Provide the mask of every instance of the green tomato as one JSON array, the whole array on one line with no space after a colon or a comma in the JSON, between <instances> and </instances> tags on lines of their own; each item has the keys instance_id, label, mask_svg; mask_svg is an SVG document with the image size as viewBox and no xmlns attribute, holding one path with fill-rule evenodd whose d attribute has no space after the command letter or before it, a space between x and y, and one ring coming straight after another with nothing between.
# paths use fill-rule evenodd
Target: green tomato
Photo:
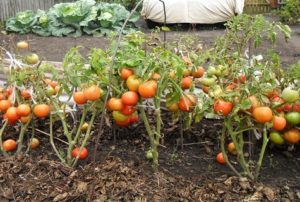
<instances>
[{"instance_id":1,"label":"green tomato","mask_svg":"<svg viewBox=\"0 0 300 202\"><path fill-rule=\"evenodd\" d=\"M293 90L289 88L285 88L282 93L281 97L287 102L292 103L298 100L299 98L299 92L295 90Z\"/></svg>"},{"instance_id":2,"label":"green tomato","mask_svg":"<svg viewBox=\"0 0 300 202\"><path fill-rule=\"evenodd\" d=\"M290 124L292 125L296 125L300 124L300 113L298 112L290 112L286 114L285 117L286 121Z\"/></svg>"},{"instance_id":3,"label":"green tomato","mask_svg":"<svg viewBox=\"0 0 300 202\"><path fill-rule=\"evenodd\" d=\"M275 144L280 145L284 143L285 142L284 139L280 133L276 132L271 132L269 136L270 141L274 143Z\"/></svg>"},{"instance_id":4,"label":"green tomato","mask_svg":"<svg viewBox=\"0 0 300 202\"><path fill-rule=\"evenodd\" d=\"M200 79L199 80L202 85L208 86L211 86L215 84L215 79L213 78L202 78Z\"/></svg>"},{"instance_id":5,"label":"green tomato","mask_svg":"<svg viewBox=\"0 0 300 202\"><path fill-rule=\"evenodd\" d=\"M209 66L207 70L207 74L210 78L211 77L218 74L218 70L214 67L213 66Z\"/></svg>"},{"instance_id":6,"label":"green tomato","mask_svg":"<svg viewBox=\"0 0 300 202\"><path fill-rule=\"evenodd\" d=\"M39 56L37 54L33 53L28 55L25 57L25 60L28 65L29 64L33 65L34 64L38 63L39 59Z\"/></svg>"},{"instance_id":7,"label":"green tomato","mask_svg":"<svg viewBox=\"0 0 300 202\"><path fill-rule=\"evenodd\" d=\"M152 160L153 159L153 155L152 150L148 150L146 153L146 159L148 160Z\"/></svg>"}]
</instances>

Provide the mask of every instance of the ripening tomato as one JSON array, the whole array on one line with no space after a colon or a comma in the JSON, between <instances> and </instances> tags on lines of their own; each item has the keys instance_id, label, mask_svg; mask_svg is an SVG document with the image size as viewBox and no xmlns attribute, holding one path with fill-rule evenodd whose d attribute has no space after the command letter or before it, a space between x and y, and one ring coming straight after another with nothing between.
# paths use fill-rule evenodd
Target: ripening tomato
<instances>
[{"instance_id":1,"label":"ripening tomato","mask_svg":"<svg viewBox=\"0 0 300 202\"><path fill-rule=\"evenodd\" d=\"M121 97L122 102L124 105L128 105L133 106L137 104L138 102L139 97L137 93L133 91L128 91L124 93L123 94Z\"/></svg>"},{"instance_id":2,"label":"ripening tomato","mask_svg":"<svg viewBox=\"0 0 300 202\"><path fill-rule=\"evenodd\" d=\"M33 138L31 139L30 140L29 146L31 150L32 148L33 150L38 148L40 144L40 142L37 138Z\"/></svg>"},{"instance_id":3,"label":"ripening tomato","mask_svg":"<svg viewBox=\"0 0 300 202\"><path fill-rule=\"evenodd\" d=\"M78 155L78 159L81 160L85 159L88 155L88 150L84 147L83 146L81 153L80 151L80 147L77 147L73 149L72 152L72 156L73 158L77 158Z\"/></svg>"},{"instance_id":4,"label":"ripening tomato","mask_svg":"<svg viewBox=\"0 0 300 202\"><path fill-rule=\"evenodd\" d=\"M45 104L38 104L34 106L33 111L33 112L35 115L36 116L40 118L44 118L48 116L50 112L50 108L49 105Z\"/></svg>"},{"instance_id":5,"label":"ripening tomato","mask_svg":"<svg viewBox=\"0 0 300 202\"><path fill-rule=\"evenodd\" d=\"M294 128L292 129L291 129L285 132L283 136L284 139L288 142L292 144L295 144L299 142L300 138L300 131L298 129Z\"/></svg>"},{"instance_id":6,"label":"ripening tomato","mask_svg":"<svg viewBox=\"0 0 300 202\"><path fill-rule=\"evenodd\" d=\"M226 162L222 153L223 152L221 152L217 154L216 159L217 162L224 165L225 163L226 165Z\"/></svg>"},{"instance_id":7,"label":"ripening tomato","mask_svg":"<svg viewBox=\"0 0 300 202\"><path fill-rule=\"evenodd\" d=\"M127 80L128 78L129 77L134 74L133 70L130 69L126 67L123 67L121 70L121 77L123 80Z\"/></svg>"},{"instance_id":8,"label":"ripening tomato","mask_svg":"<svg viewBox=\"0 0 300 202\"><path fill-rule=\"evenodd\" d=\"M233 91L237 86L237 84L233 82L232 82L226 87L226 91Z\"/></svg>"},{"instance_id":9,"label":"ripening tomato","mask_svg":"<svg viewBox=\"0 0 300 202\"><path fill-rule=\"evenodd\" d=\"M17 112L18 116L27 116L31 113L31 109L29 105L27 104L20 104L17 108Z\"/></svg>"},{"instance_id":10,"label":"ripening tomato","mask_svg":"<svg viewBox=\"0 0 300 202\"><path fill-rule=\"evenodd\" d=\"M265 92L265 95L271 100L275 97L279 97L280 93L279 89L276 89L276 88L272 90L267 90L267 92Z\"/></svg>"},{"instance_id":11,"label":"ripening tomato","mask_svg":"<svg viewBox=\"0 0 300 202\"><path fill-rule=\"evenodd\" d=\"M260 103L255 95L253 95L248 98L250 100L251 104L251 108L248 110L251 112L256 108L260 106Z\"/></svg>"},{"instance_id":12,"label":"ripening tomato","mask_svg":"<svg viewBox=\"0 0 300 202\"><path fill-rule=\"evenodd\" d=\"M130 91L134 91L137 92L140 85L142 81L137 76L133 75L131 77L130 75L126 81L126 84L128 88Z\"/></svg>"},{"instance_id":13,"label":"ripening tomato","mask_svg":"<svg viewBox=\"0 0 300 202\"><path fill-rule=\"evenodd\" d=\"M272 120L273 116L272 110L268 107L264 106L260 107L258 107L254 109L252 114L255 120L260 123L264 123L268 122Z\"/></svg>"},{"instance_id":14,"label":"ripening tomato","mask_svg":"<svg viewBox=\"0 0 300 202\"><path fill-rule=\"evenodd\" d=\"M55 88L58 84L58 82L56 81L51 81L49 85L54 89L55 89Z\"/></svg>"},{"instance_id":15,"label":"ripening tomato","mask_svg":"<svg viewBox=\"0 0 300 202\"><path fill-rule=\"evenodd\" d=\"M181 98L180 99L178 105L180 110L184 112L188 112L195 106L197 101L196 97L192 94L189 94L185 95Z\"/></svg>"},{"instance_id":16,"label":"ripening tomato","mask_svg":"<svg viewBox=\"0 0 300 202\"><path fill-rule=\"evenodd\" d=\"M215 99L214 106L214 110L217 114L225 116L230 115L228 114L232 111L233 107L233 103L219 99L217 99L216 101Z\"/></svg>"},{"instance_id":17,"label":"ripening tomato","mask_svg":"<svg viewBox=\"0 0 300 202\"><path fill-rule=\"evenodd\" d=\"M201 88L204 93L208 94L210 87L209 86L201 85Z\"/></svg>"},{"instance_id":18,"label":"ripening tomato","mask_svg":"<svg viewBox=\"0 0 300 202\"><path fill-rule=\"evenodd\" d=\"M286 104L283 106L283 110L286 112L290 112L292 110L293 106L292 104Z\"/></svg>"},{"instance_id":19,"label":"ripening tomato","mask_svg":"<svg viewBox=\"0 0 300 202\"><path fill-rule=\"evenodd\" d=\"M130 123L130 118L125 119L127 120L121 121L115 120L116 124L123 127L128 126Z\"/></svg>"},{"instance_id":20,"label":"ripening tomato","mask_svg":"<svg viewBox=\"0 0 300 202\"><path fill-rule=\"evenodd\" d=\"M161 76L159 73L153 73L151 77L152 79L157 81L158 80L162 77Z\"/></svg>"},{"instance_id":21,"label":"ripening tomato","mask_svg":"<svg viewBox=\"0 0 300 202\"><path fill-rule=\"evenodd\" d=\"M12 95L13 92L13 88L7 88L5 91L6 95L8 96Z\"/></svg>"},{"instance_id":22,"label":"ripening tomato","mask_svg":"<svg viewBox=\"0 0 300 202\"><path fill-rule=\"evenodd\" d=\"M129 118L129 116L127 116L118 111L113 111L112 115L114 120L118 121L123 122Z\"/></svg>"},{"instance_id":23,"label":"ripening tomato","mask_svg":"<svg viewBox=\"0 0 300 202\"><path fill-rule=\"evenodd\" d=\"M183 77L186 77L191 76L191 70L187 68L185 68L182 73Z\"/></svg>"},{"instance_id":24,"label":"ripening tomato","mask_svg":"<svg viewBox=\"0 0 300 202\"><path fill-rule=\"evenodd\" d=\"M148 81L144 83L139 86L138 91L142 98L151 98L155 96L157 88L157 82L153 80L149 80L151 81Z\"/></svg>"},{"instance_id":25,"label":"ripening tomato","mask_svg":"<svg viewBox=\"0 0 300 202\"><path fill-rule=\"evenodd\" d=\"M93 85L87 88L83 91L85 99L92 101L98 100L102 95L102 92L103 94L101 87L100 89L97 85Z\"/></svg>"},{"instance_id":26,"label":"ripening tomato","mask_svg":"<svg viewBox=\"0 0 300 202\"><path fill-rule=\"evenodd\" d=\"M17 48L20 49L28 49L29 47L29 46L28 42L24 41L20 41L18 42L17 43Z\"/></svg>"},{"instance_id":27,"label":"ripening tomato","mask_svg":"<svg viewBox=\"0 0 300 202\"><path fill-rule=\"evenodd\" d=\"M136 110L133 106L127 105L125 105L121 111L121 113L128 116L134 113Z\"/></svg>"},{"instance_id":28,"label":"ripening tomato","mask_svg":"<svg viewBox=\"0 0 300 202\"><path fill-rule=\"evenodd\" d=\"M31 95L29 90L23 90L21 91L21 95L25 100L26 98L26 100L31 98Z\"/></svg>"},{"instance_id":29,"label":"ripening tomato","mask_svg":"<svg viewBox=\"0 0 300 202\"><path fill-rule=\"evenodd\" d=\"M238 78L239 82L241 83L245 83L247 79L246 75L244 74L240 74Z\"/></svg>"},{"instance_id":30,"label":"ripening tomato","mask_svg":"<svg viewBox=\"0 0 300 202\"><path fill-rule=\"evenodd\" d=\"M90 125L86 122L82 124L81 129L80 127L81 132L86 132L89 126Z\"/></svg>"},{"instance_id":31,"label":"ripening tomato","mask_svg":"<svg viewBox=\"0 0 300 202\"><path fill-rule=\"evenodd\" d=\"M3 146L4 151L8 151L6 152L12 151L16 149L17 143L15 140L11 139L8 139L4 141L2 146Z\"/></svg>"},{"instance_id":32,"label":"ripening tomato","mask_svg":"<svg viewBox=\"0 0 300 202\"><path fill-rule=\"evenodd\" d=\"M11 101L9 100L1 100L0 103L0 111L5 112L6 112L9 107L11 106Z\"/></svg>"},{"instance_id":33,"label":"ripening tomato","mask_svg":"<svg viewBox=\"0 0 300 202\"><path fill-rule=\"evenodd\" d=\"M273 129L277 130L278 131L283 130L285 128L286 124L286 119L284 117L278 116L274 116L272 121L273 123Z\"/></svg>"},{"instance_id":34,"label":"ripening tomato","mask_svg":"<svg viewBox=\"0 0 300 202\"><path fill-rule=\"evenodd\" d=\"M24 116L20 117L20 122L23 124L29 123L27 122L30 121L31 117L31 115L27 115L29 116Z\"/></svg>"},{"instance_id":35,"label":"ripening tomato","mask_svg":"<svg viewBox=\"0 0 300 202\"><path fill-rule=\"evenodd\" d=\"M233 142L231 142L227 145L227 149L230 154L234 155L238 154L237 153L235 146Z\"/></svg>"},{"instance_id":36,"label":"ripening tomato","mask_svg":"<svg viewBox=\"0 0 300 202\"><path fill-rule=\"evenodd\" d=\"M276 110L279 114L280 113L283 111L284 107L281 105L286 102L281 98L278 96L274 96L270 99L273 105L278 106L277 108L276 106Z\"/></svg>"},{"instance_id":37,"label":"ripening tomato","mask_svg":"<svg viewBox=\"0 0 300 202\"><path fill-rule=\"evenodd\" d=\"M45 91L45 93L47 97L51 97L51 96L55 95L55 89L54 89L50 86L48 86Z\"/></svg>"},{"instance_id":38,"label":"ripening tomato","mask_svg":"<svg viewBox=\"0 0 300 202\"><path fill-rule=\"evenodd\" d=\"M3 93L0 93L0 101L5 99L5 97Z\"/></svg>"},{"instance_id":39,"label":"ripening tomato","mask_svg":"<svg viewBox=\"0 0 300 202\"><path fill-rule=\"evenodd\" d=\"M123 104L121 99L112 97L112 98L109 99L107 103L107 107L109 110L116 111L120 111L124 108L124 104Z\"/></svg>"},{"instance_id":40,"label":"ripening tomato","mask_svg":"<svg viewBox=\"0 0 300 202\"><path fill-rule=\"evenodd\" d=\"M175 71L171 71L170 73L169 71L169 76L171 79L175 79L176 77L176 72Z\"/></svg>"},{"instance_id":41,"label":"ripening tomato","mask_svg":"<svg viewBox=\"0 0 300 202\"><path fill-rule=\"evenodd\" d=\"M178 103L175 103L171 104L167 104L166 107L169 111L173 112L177 112L179 109Z\"/></svg>"},{"instance_id":42,"label":"ripening tomato","mask_svg":"<svg viewBox=\"0 0 300 202\"><path fill-rule=\"evenodd\" d=\"M76 91L78 92L74 92L73 95L73 99L75 103L79 105L81 104L85 104L87 101L87 100L84 95L83 91Z\"/></svg>"},{"instance_id":43,"label":"ripening tomato","mask_svg":"<svg viewBox=\"0 0 300 202\"><path fill-rule=\"evenodd\" d=\"M7 119L8 119L8 121L14 122L18 120L19 118L18 114L17 113L17 108L15 107L9 107L6 112L5 114Z\"/></svg>"},{"instance_id":44,"label":"ripening tomato","mask_svg":"<svg viewBox=\"0 0 300 202\"><path fill-rule=\"evenodd\" d=\"M202 66L198 66L200 67L196 67L198 68L194 71L192 71L192 76L195 78L200 78L204 75L205 71L205 70Z\"/></svg>"},{"instance_id":45,"label":"ripening tomato","mask_svg":"<svg viewBox=\"0 0 300 202\"><path fill-rule=\"evenodd\" d=\"M181 84L181 88L183 89L187 89L191 88L191 87L193 83L193 81L191 77L184 77L183 79L182 77Z\"/></svg>"}]
</instances>

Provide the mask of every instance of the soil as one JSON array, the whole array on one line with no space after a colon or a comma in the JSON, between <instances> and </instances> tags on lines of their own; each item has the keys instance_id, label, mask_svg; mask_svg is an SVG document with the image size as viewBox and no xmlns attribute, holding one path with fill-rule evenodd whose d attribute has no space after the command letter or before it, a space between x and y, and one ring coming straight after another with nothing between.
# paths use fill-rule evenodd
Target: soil
<instances>
[{"instance_id":1,"label":"soil","mask_svg":"<svg viewBox=\"0 0 300 202\"><path fill-rule=\"evenodd\" d=\"M270 146L266 155L259 182L253 182L245 178L237 178L226 166L216 163L215 156L219 149L218 133L221 125L215 120L204 120L200 123L194 124L190 130L184 132L184 146L181 151L179 136L179 124L166 124L164 130L164 145L159 147L160 163L158 172L153 172L150 162L145 159L145 154L149 147L147 135L141 123L136 124L127 128L111 128L107 127L101 140L95 163L92 162L92 150L88 159L82 161L75 169L62 165L55 156L46 136L41 133L35 133L43 144L39 149L31 151L24 156L0 157L0 201L100 201L230 201L300 201L299 171L300 167L300 150L299 145L289 152L286 146L282 148ZM12 131L3 138L14 137ZM87 148L94 148L94 139ZM231 156L231 162L236 164L235 158ZM66 146L58 144L59 149ZM63 138L57 131L57 137ZM58 132L60 126L56 125Z\"/></svg>"},{"instance_id":2,"label":"soil","mask_svg":"<svg viewBox=\"0 0 300 202\"><path fill-rule=\"evenodd\" d=\"M149 148L146 132L141 123L125 128L118 128L112 129L107 126L100 143L95 162L92 161L92 151L90 151L89 158L83 161L74 169L61 164L53 152L47 137L41 133L35 134L42 142L41 147L22 156L0 157L0 202L15 201L132 201L140 202L153 201L300 201L300 145L278 147L269 145L262 168L261 175L258 182L252 182L245 178L235 177L228 167L216 163L215 157L219 150L218 132L220 131L220 124L215 120L204 120L200 123L194 124L190 130L184 133L184 146L181 150L179 128L178 124L167 124L164 128L164 144L159 147L160 163L158 172L153 172L150 162L145 159L145 153ZM61 38L51 37L39 37L31 34L23 35L12 34L8 35L1 34L0 39L0 45L8 49L15 42L24 39L30 41L30 50L39 54L42 60L61 61L65 53L72 47L80 45L83 54L87 54L91 48L106 48L109 42L107 38L96 38L85 36L78 38L65 37ZM283 37L279 37L275 49L282 57L283 64L288 65L300 60L300 26L292 26L293 32L290 43L286 43ZM173 31L167 34L167 41L171 42L183 35L189 36L194 35L199 42L209 46L213 44L216 38L224 33L223 29L213 29L207 30ZM15 132L6 133L4 138L13 137ZM94 148L93 140L87 148ZM230 158L233 164L237 165L233 156ZM253 152L249 158L256 158ZM99 132L95 131L95 135Z\"/></svg>"}]
</instances>

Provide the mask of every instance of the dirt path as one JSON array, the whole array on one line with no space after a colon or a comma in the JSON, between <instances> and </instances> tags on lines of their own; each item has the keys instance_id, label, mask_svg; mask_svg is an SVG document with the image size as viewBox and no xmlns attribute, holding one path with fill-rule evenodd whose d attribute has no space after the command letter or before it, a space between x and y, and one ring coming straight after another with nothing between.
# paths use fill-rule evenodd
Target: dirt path
<instances>
[{"instance_id":1,"label":"dirt path","mask_svg":"<svg viewBox=\"0 0 300 202\"><path fill-rule=\"evenodd\" d=\"M67 51L71 48L75 46L83 46L82 53L87 54L91 48L107 48L109 43L108 39L103 37L99 38L88 36L83 36L79 38L65 37L60 38L58 37L41 37L34 35L30 34L24 35L13 34L7 35L0 34L0 46L3 46L7 48L14 42L21 40L26 40L30 42L30 47L32 52L36 52L40 55L42 59L46 60L55 61L61 61ZM284 65L288 64L292 64L299 60L300 60L300 26L292 26L293 31L291 40L287 43L281 35L277 42L274 50L282 56L282 61ZM222 35L225 31L221 29L215 30L204 30L198 31L180 32L172 31L167 34L167 41L171 42L183 36L194 36L197 42L207 45L212 45L217 37Z\"/></svg>"}]
</instances>

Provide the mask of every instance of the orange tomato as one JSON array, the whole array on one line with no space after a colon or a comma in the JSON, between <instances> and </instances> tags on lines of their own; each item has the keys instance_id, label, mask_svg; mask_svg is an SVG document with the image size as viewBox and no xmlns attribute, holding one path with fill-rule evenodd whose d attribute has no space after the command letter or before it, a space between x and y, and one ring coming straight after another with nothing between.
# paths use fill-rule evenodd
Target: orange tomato
<instances>
[{"instance_id":1,"label":"orange tomato","mask_svg":"<svg viewBox=\"0 0 300 202\"><path fill-rule=\"evenodd\" d=\"M181 84L181 88L183 89L187 89L191 88L191 87L193 83L193 81L191 77L184 77L183 79L182 77Z\"/></svg>"},{"instance_id":2,"label":"orange tomato","mask_svg":"<svg viewBox=\"0 0 300 202\"><path fill-rule=\"evenodd\" d=\"M18 120L19 118L18 114L17 113L17 108L15 107L9 107L6 112L5 114L7 119L8 119L8 121L14 122Z\"/></svg>"},{"instance_id":3,"label":"orange tomato","mask_svg":"<svg viewBox=\"0 0 300 202\"><path fill-rule=\"evenodd\" d=\"M130 69L126 67L123 67L121 70L121 77L123 80L127 80L129 76L133 75L134 74L133 70Z\"/></svg>"},{"instance_id":4,"label":"orange tomato","mask_svg":"<svg viewBox=\"0 0 300 202\"><path fill-rule=\"evenodd\" d=\"M22 90L21 92L21 96L25 99L30 99L31 98L30 91L28 90Z\"/></svg>"},{"instance_id":5,"label":"orange tomato","mask_svg":"<svg viewBox=\"0 0 300 202\"><path fill-rule=\"evenodd\" d=\"M24 116L20 117L20 122L24 124L29 123L27 122L31 119L31 115L27 115L29 116Z\"/></svg>"},{"instance_id":6,"label":"orange tomato","mask_svg":"<svg viewBox=\"0 0 300 202\"><path fill-rule=\"evenodd\" d=\"M153 80L159 80L161 77L159 73L153 73L151 77Z\"/></svg>"},{"instance_id":7,"label":"orange tomato","mask_svg":"<svg viewBox=\"0 0 300 202\"><path fill-rule=\"evenodd\" d=\"M11 106L11 101L9 100L1 100L0 103L0 111L5 112L6 112L9 107Z\"/></svg>"},{"instance_id":8,"label":"orange tomato","mask_svg":"<svg viewBox=\"0 0 300 202\"><path fill-rule=\"evenodd\" d=\"M124 104L123 104L121 99L117 98L113 98L115 97L111 98L110 98L107 103L107 106L109 110L116 111L120 111L124 108Z\"/></svg>"},{"instance_id":9,"label":"orange tomato","mask_svg":"<svg viewBox=\"0 0 300 202\"><path fill-rule=\"evenodd\" d=\"M294 128L292 129L291 129L287 131L283 134L283 138L288 142L292 144L295 144L299 142L300 140L300 131L298 129Z\"/></svg>"},{"instance_id":10,"label":"orange tomato","mask_svg":"<svg viewBox=\"0 0 300 202\"><path fill-rule=\"evenodd\" d=\"M87 88L83 91L85 99L92 101L98 100L102 95L102 91L98 86L94 85L91 86Z\"/></svg>"},{"instance_id":11,"label":"orange tomato","mask_svg":"<svg viewBox=\"0 0 300 202\"><path fill-rule=\"evenodd\" d=\"M228 152L232 154L232 155L236 155L237 153L235 146L233 142L230 142L227 146L227 148Z\"/></svg>"},{"instance_id":12,"label":"orange tomato","mask_svg":"<svg viewBox=\"0 0 300 202\"><path fill-rule=\"evenodd\" d=\"M17 144L15 140L11 139L8 139L4 141L2 147L3 145L3 149L8 152L8 151L12 151L16 149Z\"/></svg>"},{"instance_id":13,"label":"orange tomato","mask_svg":"<svg viewBox=\"0 0 300 202\"><path fill-rule=\"evenodd\" d=\"M78 92L74 92L73 95L73 99L75 103L79 105L80 104L85 104L87 101L87 99L86 99L83 91L76 91Z\"/></svg>"},{"instance_id":14,"label":"orange tomato","mask_svg":"<svg viewBox=\"0 0 300 202\"><path fill-rule=\"evenodd\" d=\"M215 100L214 105L214 110L217 114L225 116L230 115L228 114L232 111L233 107L233 103L219 99L217 100Z\"/></svg>"},{"instance_id":15,"label":"orange tomato","mask_svg":"<svg viewBox=\"0 0 300 202\"><path fill-rule=\"evenodd\" d=\"M201 66L199 66L196 70L192 72L192 76L195 78L200 78L204 75L205 71L205 69Z\"/></svg>"},{"instance_id":16,"label":"orange tomato","mask_svg":"<svg viewBox=\"0 0 300 202\"><path fill-rule=\"evenodd\" d=\"M33 112L35 115L36 116L40 118L44 118L48 116L50 112L50 108L49 105L45 104L39 104L35 105L35 106L33 110Z\"/></svg>"},{"instance_id":17,"label":"orange tomato","mask_svg":"<svg viewBox=\"0 0 300 202\"><path fill-rule=\"evenodd\" d=\"M262 106L263 107L258 107L254 109L252 114L255 120L260 123L264 123L268 122L272 120L273 116L272 110L268 107Z\"/></svg>"},{"instance_id":18,"label":"orange tomato","mask_svg":"<svg viewBox=\"0 0 300 202\"><path fill-rule=\"evenodd\" d=\"M202 89L204 93L208 94L209 90L209 86L201 85L201 89Z\"/></svg>"},{"instance_id":19,"label":"orange tomato","mask_svg":"<svg viewBox=\"0 0 300 202\"><path fill-rule=\"evenodd\" d=\"M2 93L0 93L0 100L4 100L5 98L4 94Z\"/></svg>"},{"instance_id":20,"label":"orange tomato","mask_svg":"<svg viewBox=\"0 0 300 202\"><path fill-rule=\"evenodd\" d=\"M31 150L32 148L33 150L38 148L40 144L40 142L37 138L33 138L31 139L30 140L29 146Z\"/></svg>"},{"instance_id":21,"label":"orange tomato","mask_svg":"<svg viewBox=\"0 0 300 202\"><path fill-rule=\"evenodd\" d=\"M27 104L22 104L17 107L17 112L18 116L27 116L31 113L31 109L29 105Z\"/></svg>"},{"instance_id":22,"label":"orange tomato","mask_svg":"<svg viewBox=\"0 0 300 202\"><path fill-rule=\"evenodd\" d=\"M274 116L272 121L273 123L273 129L277 130L278 131L283 130L285 128L286 124L286 119L284 117L278 116Z\"/></svg>"},{"instance_id":23,"label":"orange tomato","mask_svg":"<svg viewBox=\"0 0 300 202\"><path fill-rule=\"evenodd\" d=\"M124 93L121 98L123 104L126 105L134 106L135 105L138 103L138 98L139 98L137 93L133 91L128 91Z\"/></svg>"},{"instance_id":24,"label":"orange tomato","mask_svg":"<svg viewBox=\"0 0 300 202\"><path fill-rule=\"evenodd\" d=\"M189 112L196 104L197 100L195 96L192 94L188 94L186 95L181 98L180 99L178 105L180 110L185 112Z\"/></svg>"},{"instance_id":25,"label":"orange tomato","mask_svg":"<svg viewBox=\"0 0 300 202\"><path fill-rule=\"evenodd\" d=\"M149 80L151 81L148 81L144 83L139 86L138 91L142 98L151 98L155 96L157 88L157 82L153 80Z\"/></svg>"}]
</instances>

